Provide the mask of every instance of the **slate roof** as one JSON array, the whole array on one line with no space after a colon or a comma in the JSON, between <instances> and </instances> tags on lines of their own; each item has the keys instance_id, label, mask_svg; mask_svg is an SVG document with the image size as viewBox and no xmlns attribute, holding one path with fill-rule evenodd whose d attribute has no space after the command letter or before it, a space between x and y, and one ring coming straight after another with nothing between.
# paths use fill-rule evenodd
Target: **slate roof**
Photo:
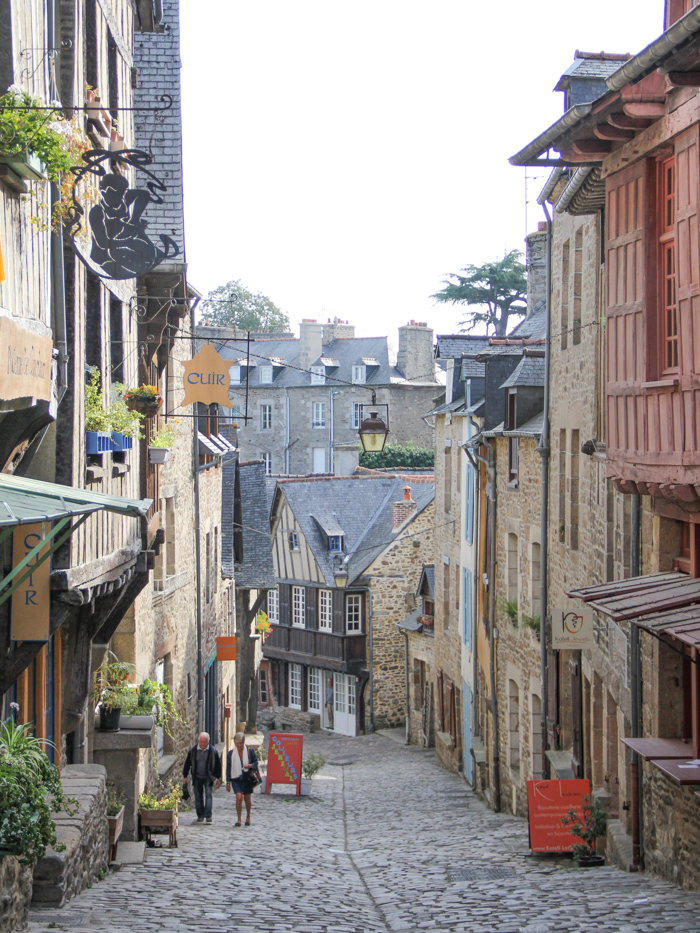
<instances>
[{"instance_id":1,"label":"slate roof","mask_svg":"<svg viewBox=\"0 0 700 933\"><path fill-rule=\"evenodd\" d=\"M471 357L464 357L461 363L460 378L461 382L471 378L485 378L485 364Z\"/></svg>"},{"instance_id":2,"label":"slate roof","mask_svg":"<svg viewBox=\"0 0 700 933\"><path fill-rule=\"evenodd\" d=\"M541 435L543 430L544 416L544 412L539 412L521 426L513 430L503 430L499 432L504 436L510 437L527 436L533 436L537 437Z\"/></svg>"},{"instance_id":3,"label":"slate roof","mask_svg":"<svg viewBox=\"0 0 700 933\"><path fill-rule=\"evenodd\" d=\"M450 335L436 335L435 359L460 359L463 354L473 354L489 347L489 337L485 335L458 334Z\"/></svg>"},{"instance_id":4,"label":"slate roof","mask_svg":"<svg viewBox=\"0 0 700 933\"><path fill-rule=\"evenodd\" d=\"M234 565L233 539L234 517L235 462L224 463L222 482L222 572L224 576L234 576L236 587L262 589L276 587L276 580L272 552L269 518L269 508L265 482L264 465L262 461L253 461L239 465L240 476L243 540L243 561Z\"/></svg>"},{"instance_id":5,"label":"slate roof","mask_svg":"<svg viewBox=\"0 0 700 933\"><path fill-rule=\"evenodd\" d=\"M422 613L422 608L418 607L405 619L401 622L397 624L397 628L410 632L418 632L422 631L423 625L417 621Z\"/></svg>"},{"instance_id":6,"label":"slate roof","mask_svg":"<svg viewBox=\"0 0 700 933\"><path fill-rule=\"evenodd\" d=\"M406 479L394 476L310 478L302 480L285 481L282 477L278 482L278 490L284 495L317 562L328 586L334 587L334 571L338 565L336 554L329 552L326 535L319 529L315 516L331 516L337 523L344 533L344 557L349 557L346 567L348 574L348 585L352 583L393 540L407 528L406 523L397 531L393 531L393 512L392 503L403 499L403 488L407 483ZM419 514L433 501L435 493L434 483L409 483L412 497L417 507L413 517Z\"/></svg>"},{"instance_id":7,"label":"slate roof","mask_svg":"<svg viewBox=\"0 0 700 933\"><path fill-rule=\"evenodd\" d=\"M406 383L402 373L390 362L387 336L372 337L338 338L323 346L321 356L311 365L326 365L326 385L352 383L352 367L363 360L373 360L366 363L366 385L384 385ZM251 340L250 351L251 370L250 387L262 386L256 373L258 367L275 362L272 386L279 387L311 386L311 374L300 366L301 339L272 336L268 339ZM246 340L223 340L212 337L211 341L223 358L244 366L246 361ZM411 384L434 384L436 380L428 376L420 382L412 379ZM242 374L241 384L245 384L245 378Z\"/></svg>"},{"instance_id":8,"label":"slate roof","mask_svg":"<svg viewBox=\"0 0 700 933\"><path fill-rule=\"evenodd\" d=\"M416 595L420 595L424 581L428 583L428 594L430 599L434 601L435 585L434 564L428 564L423 566L421 577L417 588Z\"/></svg>"},{"instance_id":9,"label":"slate roof","mask_svg":"<svg viewBox=\"0 0 700 933\"><path fill-rule=\"evenodd\" d=\"M507 340L527 340L544 339L546 332L546 308L544 298L530 316L519 323L507 336ZM522 345L491 344L478 354L477 360L485 360L491 355L522 355Z\"/></svg>"},{"instance_id":10,"label":"slate roof","mask_svg":"<svg viewBox=\"0 0 700 933\"><path fill-rule=\"evenodd\" d=\"M523 358L512 373L500 388L504 389L512 387L544 387L545 381L545 362L544 358L540 358L523 356Z\"/></svg>"},{"instance_id":11,"label":"slate roof","mask_svg":"<svg viewBox=\"0 0 700 933\"><path fill-rule=\"evenodd\" d=\"M626 61L591 58L575 58L573 62L564 72L556 85L554 90L565 90L566 79L573 77L580 78L597 78L606 79L622 67Z\"/></svg>"}]
</instances>

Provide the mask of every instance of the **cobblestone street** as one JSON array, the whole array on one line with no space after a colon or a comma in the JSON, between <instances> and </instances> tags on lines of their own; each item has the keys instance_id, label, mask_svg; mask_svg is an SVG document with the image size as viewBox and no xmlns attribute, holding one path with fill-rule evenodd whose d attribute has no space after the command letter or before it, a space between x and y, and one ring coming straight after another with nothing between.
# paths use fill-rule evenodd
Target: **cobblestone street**
<instances>
[{"instance_id":1,"label":"cobblestone street","mask_svg":"<svg viewBox=\"0 0 700 933\"><path fill-rule=\"evenodd\" d=\"M305 752L322 751L330 761L313 783L312 798L295 798L280 791L268 797L254 796L251 828L235 828L234 798L222 788L215 796L214 823L193 825L193 811L181 815L178 849L150 849L143 865L125 866L68 904L65 910L31 911L29 929L37 933L55 929L82 929L111 933L207 931L213 933L253 930L349 933L415 931L462 931L472 933L563 933L594 930L598 933L677 933L700 931L700 897L641 875L625 874L613 868L579 870L567 859L529 857L526 821L492 813L466 789L462 779L438 768L433 752L404 747L380 735L349 739L333 736L305 736Z\"/></svg>"}]
</instances>

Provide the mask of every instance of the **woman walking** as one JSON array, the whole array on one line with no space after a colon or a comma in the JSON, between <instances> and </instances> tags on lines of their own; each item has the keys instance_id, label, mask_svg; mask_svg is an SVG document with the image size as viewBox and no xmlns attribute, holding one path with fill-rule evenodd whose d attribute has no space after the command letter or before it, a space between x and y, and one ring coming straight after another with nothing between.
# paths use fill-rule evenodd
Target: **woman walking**
<instances>
[{"instance_id":1,"label":"woman walking","mask_svg":"<svg viewBox=\"0 0 700 933\"><path fill-rule=\"evenodd\" d=\"M244 733L238 732L234 737L234 748L228 752L227 761L226 789L229 793L233 787L236 797L236 810L238 820L235 825L241 826L242 805L245 801L246 813L245 825L250 827L251 803L251 796L254 786L254 778L252 772L258 768L258 763L256 755L253 749L246 746Z\"/></svg>"}]
</instances>

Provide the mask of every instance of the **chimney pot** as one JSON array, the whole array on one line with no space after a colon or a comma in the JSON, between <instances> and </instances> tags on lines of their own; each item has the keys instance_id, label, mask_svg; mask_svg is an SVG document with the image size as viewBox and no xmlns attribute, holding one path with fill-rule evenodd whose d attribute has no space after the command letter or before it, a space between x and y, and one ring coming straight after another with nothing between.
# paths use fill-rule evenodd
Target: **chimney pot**
<instances>
[{"instance_id":1,"label":"chimney pot","mask_svg":"<svg viewBox=\"0 0 700 933\"><path fill-rule=\"evenodd\" d=\"M410 501L411 499L411 489L410 485L407 485L403 487L404 495L403 497L405 501L406 500Z\"/></svg>"}]
</instances>

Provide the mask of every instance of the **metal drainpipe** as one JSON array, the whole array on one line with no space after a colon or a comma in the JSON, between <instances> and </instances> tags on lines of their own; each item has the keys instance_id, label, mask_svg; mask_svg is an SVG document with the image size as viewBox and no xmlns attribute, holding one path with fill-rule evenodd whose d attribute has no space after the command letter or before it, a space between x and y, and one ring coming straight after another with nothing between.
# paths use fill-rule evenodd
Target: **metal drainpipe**
<instances>
[{"instance_id":1,"label":"metal drainpipe","mask_svg":"<svg viewBox=\"0 0 700 933\"><path fill-rule=\"evenodd\" d=\"M541 457L541 508L540 573L541 578L540 591L540 654L541 710L542 778L546 779L549 775L549 761L546 754L548 747L547 718L547 630L548 608L548 560L549 492L550 426L549 421L550 399L550 366L551 354L550 350L551 316L551 251L552 223L545 201L541 203L546 219L547 226L546 255L546 277L545 314L546 318L545 341L545 374L543 420L543 427L539 445L537 449Z\"/></svg>"},{"instance_id":2,"label":"metal drainpipe","mask_svg":"<svg viewBox=\"0 0 700 933\"><path fill-rule=\"evenodd\" d=\"M406 715L406 745L410 745L411 734L410 715L410 693L409 670L409 650L408 633L403 631L405 646L405 693Z\"/></svg>"},{"instance_id":3,"label":"metal drainpipe","mask_svg":"<svg viewBox=\"0 0 700 933\"><path fill-rule=\"evenodd\" d=\"M331 388L329 391L329 457L328 459L329 471L332 475L334 472L334 394Z\"/></svg>"},{"instance_id":4,"label":"metal drainpipe","mask_svg":"<svg viewBox=\"0 0 700 933\"><path fill-rule=\"evenodd\" d=\"M204 732L204 689L202 639L201 573L200 536L200 498L198 432L199 425L198 412L198 403L193 403L193 427L192 450L194 482L195 532L196 605L197 676L197 717L198 733ZM191 312L192 355L196 355L195 316L194 307Z\"/></svg>"},{"instance_id":5,"label":"metal drainpipe","mask_svg":"<svg viewBox=\"0 0 700 933\"><path fill-rule=\"evenodd\" d=\"M285 388L285 406L286 410L285 423L285 473L289 474L290 470L290 455L289 451L290 445L290 400L288 392L288 388Z\"/></svg>"},{"instance_id":6,"label":"metal drainpipe","mask_svg":"<svg viewBox=\"0 0 700 933\"><path fill-rule=\"evenodd\" d=\"M631 802L631 822L633 853L631 870L636 871L643 866L643 785L641 780L642 770L640 758L637 752L633 751L630 764ZM631 719L632 737L640 737L642 733L641 711L642 707L642 678L639 629L633 623L630 627L631 663ZM639 576L641 572L641 496L635 493L632 498L630 571L632 576Z\"/></svg>"},{"instance_id":7,"label":"metal drainpipe","mask_svg":"<svg viewBox=\"0 0 700 933\"><path fill-rule=\"evenodd\" d=\"M62 233L52 231L51 238L51 276L55 323L55 335L58 352L59 382L57 400L59 405L67 391L68 383L67 325L66 320L65 287L63 256L63 242ZM56 185L51 183L51 209L61 199Z\"/></svg>"},{"instance_id":8,"label":"metal drainpipe","mask_svg":"<svg viewBox=\"0 0 700 933\"><path fill-rule=\"evenodd\" d=\"M495 656L496 644L495 611L496 551L496 517L497 501L495 451L494 447L487 439L483 440L489 452L487 473L491 488L491 510L489 525L491 548L489 574L489 640L490 652L489 669L491 696L491 710L493 722L494 737L493 742L493 799L495 812L501 811L500 758L500 734L498 718L498 705L496 687Z\"/></svg>"}]
</instances>

